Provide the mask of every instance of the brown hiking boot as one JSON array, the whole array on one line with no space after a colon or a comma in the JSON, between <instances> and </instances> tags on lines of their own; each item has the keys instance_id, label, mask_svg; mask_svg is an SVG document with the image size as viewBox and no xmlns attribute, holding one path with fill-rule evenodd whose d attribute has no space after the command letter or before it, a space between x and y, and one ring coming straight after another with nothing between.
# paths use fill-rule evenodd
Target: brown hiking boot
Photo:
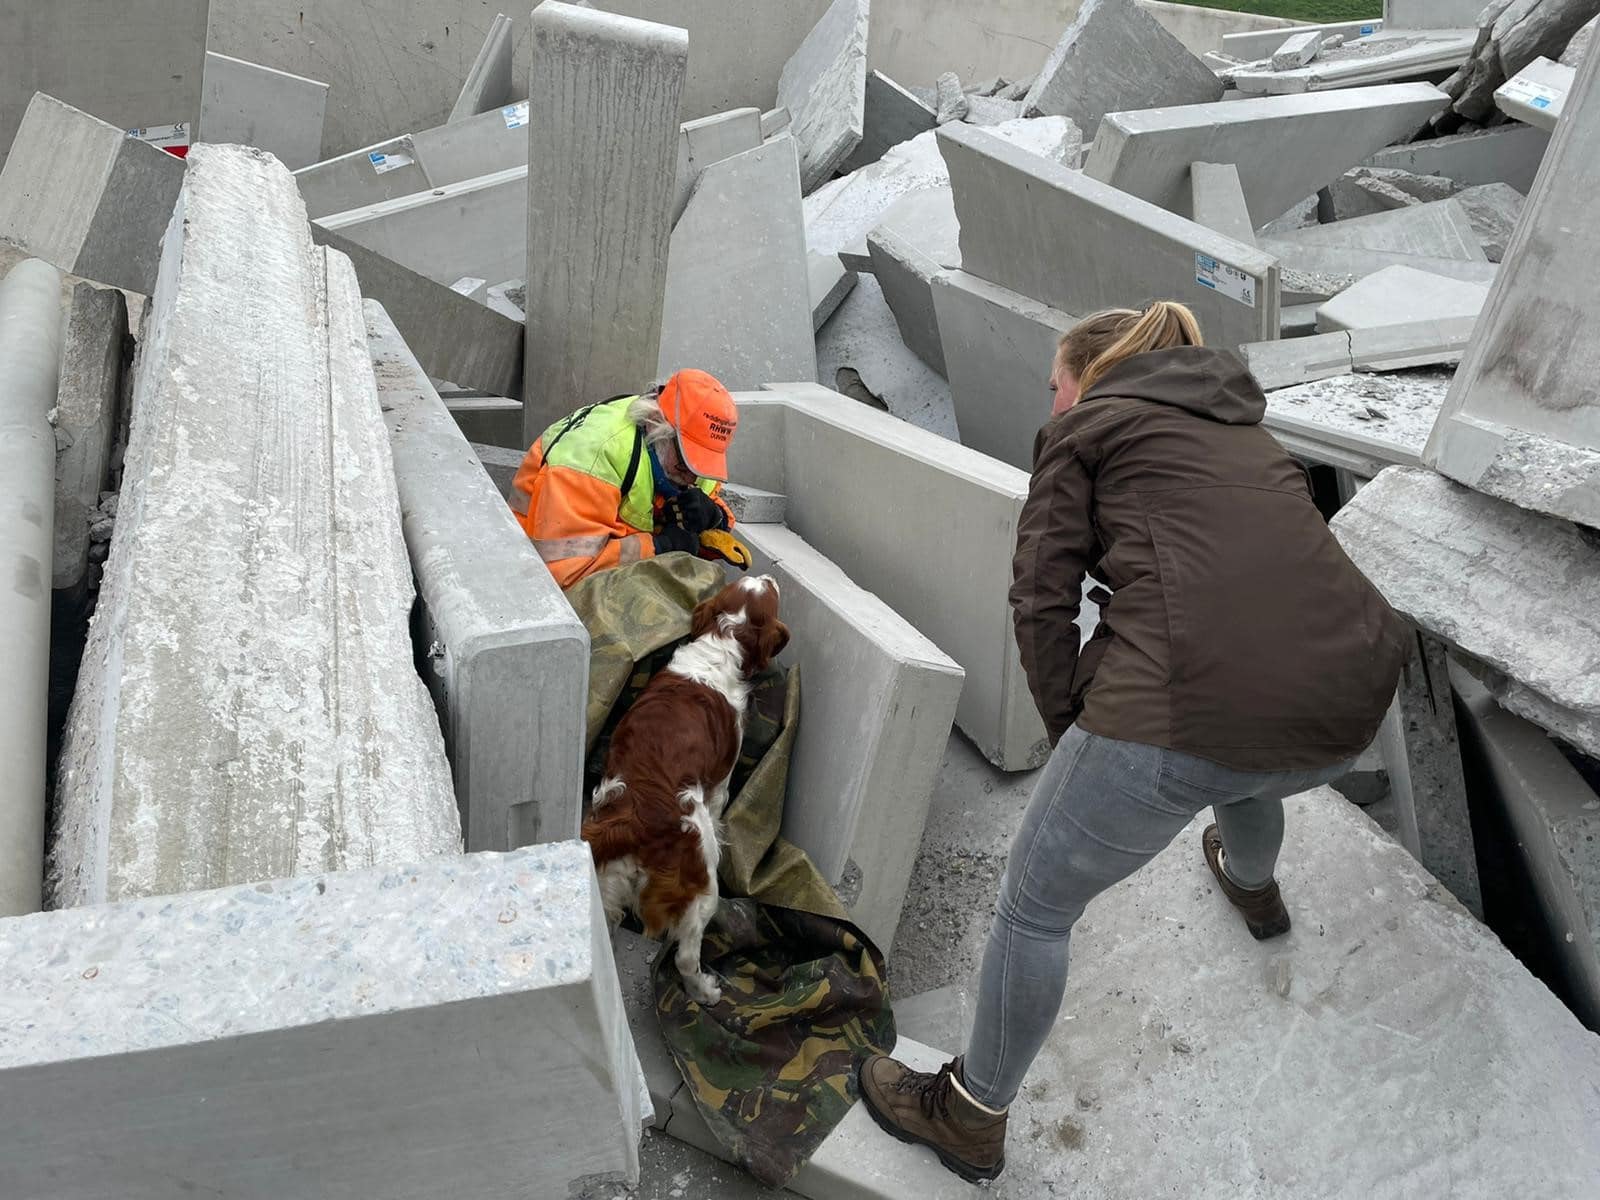
<instances>
[{"instance_id":1,"label":"brown hiking boot","mask_svg":"<svg viewBox=\"0 0 1600 1200\"><path fill-rule=\"evenodd\" d=\"M868 1111L883 1130L901 1141L931 1147L945 1166L971 1183L995 1179L1003 1169L1007 1113L988 1110L969 1097L958 1080L962 1061L956 1058L933 1074L916 1072L886 1055L875 1055L864 1063L859 1072L860 1091Z\"/></svg>"},{"instance_id":2,"label":"brown hiking boot","mask_svg":"<svg viewBox=\"0 0 1600 1200\"><path fill-rule=\"evenodd\" d=\"M1250 932L1256 940L1265 940L1287 933L1291 927L1291 920L1274 879L1259 889L1248 889L1240 886L1227 875L1223 865L1223 848L1220 832L1216 824L1211 824L1202 833L1202 845L1205 859L1226 897L1243 916Z\"/></svg>"}]
</instances>

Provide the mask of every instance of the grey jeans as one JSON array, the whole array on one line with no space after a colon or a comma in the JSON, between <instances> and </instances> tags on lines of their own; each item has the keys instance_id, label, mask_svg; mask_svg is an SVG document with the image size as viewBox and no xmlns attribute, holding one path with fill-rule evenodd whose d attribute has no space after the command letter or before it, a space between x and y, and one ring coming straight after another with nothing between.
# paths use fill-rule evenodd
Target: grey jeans
<instances>
[{"instance_id":1,"label":"grey jeans","mask_svg":"<svg viewBox=\"0 0 1600 1200\"><path fill-rule=\"evenodd\" d=\"M1283 799L1345 775L1351 766L1263 773L1241 771L1177 751L1098 736L1073 727L1060 741L1040 777L1013 845L982 963L974 1028L962 1070L969 1092L993 1107L1009 1106L1056 1019L1065 990L1071 929L1091 899L1151 861L1202 810L1213 807L1230 879L1249 888L1271 880L1284 831Z\"/></svg>"}]
</instances>

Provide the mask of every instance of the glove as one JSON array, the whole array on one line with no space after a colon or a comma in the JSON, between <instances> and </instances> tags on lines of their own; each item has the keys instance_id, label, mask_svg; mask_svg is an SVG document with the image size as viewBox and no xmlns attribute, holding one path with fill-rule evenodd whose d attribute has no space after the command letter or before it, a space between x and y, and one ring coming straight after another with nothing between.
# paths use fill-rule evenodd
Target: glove
<instances>
[{"instance_id":1,"label":"glove","mask_svg":"<svg viewBox=\"0 0 1600 1200\"><path fill-rule=\"evenodd\" d=\"M725 530L729 528L726 514L719 505L698 488L687 488L664 503L662 514L662 525L680 527L697 536L708 530Z\"/></svg>"},{"instance_id":2,"label":"glove","mask_svg":"<svg viewBox=\"0 0 1600 1200\"><path fill-rule=\"evenodd\" d=\"M710 561L724 561L743 571L748 570L752 564L752 557L747 547L724 530L708 530L699 535L699 556Z\"/></svg>"},{"instance_id":3,"label":"glove","mask_svg":"<svg viewBox=\"0 0 1600 1200\"><path fill-rule=\"evenodd\" d=\"M657 556L673 552L695 553L700 549L699 536L680 526L672 525L653 535L654 551Z\"/></svg>"}]
</instances>

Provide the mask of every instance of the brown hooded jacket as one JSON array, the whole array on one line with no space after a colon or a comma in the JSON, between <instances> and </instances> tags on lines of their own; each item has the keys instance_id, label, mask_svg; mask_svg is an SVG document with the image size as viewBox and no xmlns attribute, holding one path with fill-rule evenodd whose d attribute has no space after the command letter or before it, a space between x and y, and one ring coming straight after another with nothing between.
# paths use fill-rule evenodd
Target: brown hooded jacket
<instances>
[{"instance_id":1,"label":"brown hooded jacket","mask_svg":"<svg viewBox=\"0 0 1600 1200\"><path fill-rule=\"evenodd\" d=\"M1323 767L1353 757L1370 743L1394 693L1407 639L1404 625L1339 547L1312 501L1305 472L1260 425L1266 399L1235 355L1210 348L1184 347L1135 355L1109 370L1070 410L1049 422L1038 435L1030 493L1022 514L1010 596L1021 660L1053 745L1072 723L1099 735L1182 750L1235 768L1262 771ZM1086 572L1109 587L1099 627L1080 655L1075 619Z\"/></svg>"}]
</instances>

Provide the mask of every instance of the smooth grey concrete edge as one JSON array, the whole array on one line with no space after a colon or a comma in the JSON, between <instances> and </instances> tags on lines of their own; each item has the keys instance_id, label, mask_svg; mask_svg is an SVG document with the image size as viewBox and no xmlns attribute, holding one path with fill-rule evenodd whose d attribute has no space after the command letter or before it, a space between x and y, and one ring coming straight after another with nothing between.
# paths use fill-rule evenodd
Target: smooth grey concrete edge
<instances>
[{"instance_id":1,"label":"smooth grey concrete edge","mask_svg":"<svg viewBox=\"0 0 1600 1200\"><path fill-rule=\"evenodd\" d=\"M42 903L46 803L47 729L56 442L47 414L55 406L62 339L61 276L55 267L31 258L17 265L0 283L0 453L0 566L8 585L0 589L0 660L5 663L9 683L0 695L0 770L6 782L0 793L0 918L37 911Z\"/></svg>"},{"instance_id":2,"label":"smooth grey concrete edge","mask_svg":"<svg viewBox=\"0 0 1600 1200\"><path fill-rule=\"evenodd\" d=\"M379 303L365 302L369 344L391 438L404 532L417 580L428 681L447 739L468 851L497 850L576 837L581 823L584 733L590 647L588 634L484 470L460 429Z\"/></svg>"}]
</instances>

